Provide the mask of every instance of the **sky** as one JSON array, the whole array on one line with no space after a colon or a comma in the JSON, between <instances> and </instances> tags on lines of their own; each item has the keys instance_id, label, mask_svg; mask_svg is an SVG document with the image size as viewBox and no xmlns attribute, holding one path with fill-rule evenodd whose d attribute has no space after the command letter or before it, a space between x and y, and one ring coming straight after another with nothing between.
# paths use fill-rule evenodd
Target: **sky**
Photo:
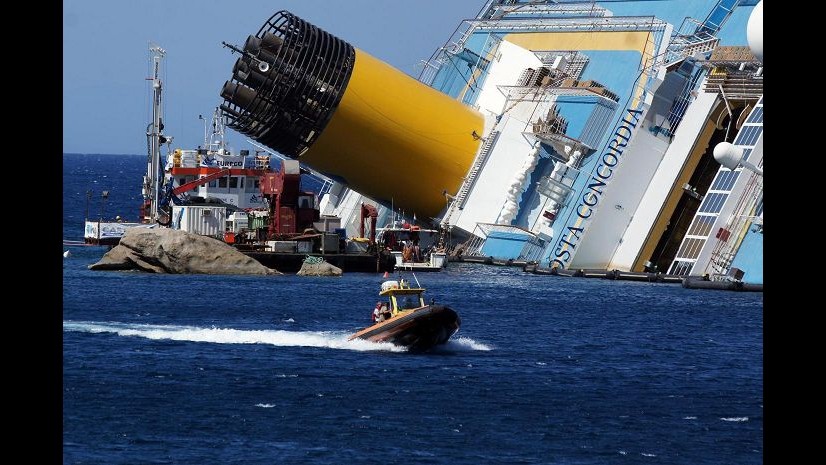
<instances>
[{"instance_id":1,"label":"sky","mask_svg":"<svg viewBox=\"0 0 826 465\"><path fill-rule=\"evenodd\" d=\"M221 99L218 92L229 77L237 57L221 45L222 41L242 46L247 36L256 33L268 18L278 11L287 10L414 77L421 73L421 61L426 60L449 39L463 19L473 18L485 4L485 0L187 0L71 0L63 2L63 153L146 154L145 129L150 119L148 45L151 40L166 50L164 83L165 133L174 137L173 148L194 148L203 143L204 123L198 116L203 115L207 122ZM708 12L717 0L654 0L625 3L610 2L604 5L619 15L655 15L678 26L686 15ZM745 25L751 7L735 10L725 29L735 31L732 37L721 36L723 44L745 44ZM230 130L227 139L233 149L249 148L245 137Z\"/></svg>"},{"instance_id":2,"label":"sky","mask_svg":"<svg viewBox=\"0 0 826 465\"><path fill-rule=\"evenodd\" d=\"M203 143L204 126L199 114L208 119L221 101L219 93L224 81L230 78L233 65L237 57L221 46L222 41L242 46L247 36L256 32L276 11L287 10L414 77L421 71L420 63L445 43L463 19L473 18L485 4L485 0L246 0L225 1L205 0L151 0L129 1L97 0L72 0L63 2L63 153L146 154L145 129L149 121L148 45L151 40L166 50L164 85L165 132L175 137L173 147L194 148ZM235 149L248 148L244 136L228 130L230 143Z\"/></svg>"}]
</instances>

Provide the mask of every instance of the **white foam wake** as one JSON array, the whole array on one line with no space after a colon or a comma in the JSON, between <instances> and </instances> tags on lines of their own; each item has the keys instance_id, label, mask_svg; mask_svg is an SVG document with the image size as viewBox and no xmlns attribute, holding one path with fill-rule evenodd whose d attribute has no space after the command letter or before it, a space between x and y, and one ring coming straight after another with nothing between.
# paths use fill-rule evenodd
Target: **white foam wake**
<instances>
[{"instance_id":1,"label":"white foam wake","mask_svg":"<svg viewBox=\"0 0 826 465\"><path fill-rule=\"evenodd\" d=\"M744 422L749 420L749 417L723 417L719 420L730 422Z\"/></svg>"},{"instance_id":2,"label":"white foam wake","mask_svg":"<svg viewBox=\"0 0 826 465\"><path fill-rule=\"evenodd\" d=\"M469 338L466 337L450 338L445 345L445 350L456 351L491 351L492 347Z\"/></svg>"},{"instance_id":3,"label":"white foam wake","mask_svg":"<svg viewBox=\"0 0 826 465\"><path fill-rule=\"evenodd\" d=\"M132 324L112 322L63 321L63 331L74 332L101 333L112 333L122 336L140 337L155 340L166 340L200 342L222 344L265 344L282 347L315 347L361 351L378 351L403 352L407 349L388 343L378 343L362 340L347 341L349 333L335 332L293 331L275 330L242 330L227 328L206 328L191 326Z\"/></svg>"}]
</instances>

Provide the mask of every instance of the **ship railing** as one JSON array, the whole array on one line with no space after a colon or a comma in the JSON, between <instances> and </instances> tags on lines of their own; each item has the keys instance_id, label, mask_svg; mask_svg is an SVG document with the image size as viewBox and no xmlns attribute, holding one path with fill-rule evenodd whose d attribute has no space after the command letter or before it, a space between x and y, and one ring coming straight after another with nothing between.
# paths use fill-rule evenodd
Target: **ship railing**
<instances>
[{"instance_id":1,"label":"ship railing","mask_svg":"<svg viewBox=\"0 0 826 465\"><path fill-rule=\"evenodd\" d=\"M500 133L501 132L493 130L484 141L460 187L456 195L452 200L444 216L443 223L450 223L453 215L456 209L463 209L469 193L476 181L479 173L485 164L494 145Z\"/></svg>"},{"instance_id":2,"label":"ship railing","mask_svg":"<svg viewBox=\"0 0 826 465\"><path fill-rule=\"evenodd\" d=\"M484 19L468 20L469 25L477 31L527 31L535 32L550 31L569 32L580 31L584 32L607 31L661 31L668 27L668 23L653 16L615 16L611 17L585 17L563 18L529 18L507 19Z\"/></svg>"},{"instance_id":3,"label":"ship railing","mask_svg":"<svg viewBox=\"0 0 826 465\"><path fill-rule=\"evenodd\" d=\"M502 224L486 223L477 223L471 236L464 244L463 256L484 256L482 249L487 239L491 233L496 232L519 233L529 237L519 254L516 258L532 261L536 261L540 258L543 251L545 243L539 236L529 230L519 226Z\"/></svg>"},{"instance_id":4,"label":"ship railing","mask_svg":"<svg viewBox=\"0 0 826 465\"><path fill-rule=\"evenodd\" d=\"M467 256L481 256L480 251L486 239L486 235L482 236L477 234L478 224L471 236L464 244L462 255Z\"/></svg>"},{"instance_id":5,"label":"ship railing","mask_svg":"<svg viewBox=\"0 0 826 465\"><path fill-rule=\"evenodd\" d=\"M526 15L547 16L580 16L603 17L608 16L608 10L591 2L581 2L570 4L564 4L555 2L541 3L524 3L495 5L490 8L486 16L490 19L499 19L517 17Z\"/></svg>"},{"instance_id":6,"label":"ship railing","mask_svg":"<svg viewBox=\"0 0 826 465\"><path fill-rule=\"evenodd\" d=\"M604 87L555 86L551 85L547 86L526 86L504 85L497 85L497 90L509 100L514 100L518 102L541 102L547 100L549 96L578 96L589 97L593 96L602 98L612 109L617 107L617 102L607 93Z\"/></svg>"},{"instance_id":7,"label":"ship railing","mask_svg":"<svg viewBox=\"0 0 826 465\"><path fill-rule=\"evenodd\" d=\"M710 265L718 265L726 273L750 227L753 223L758 206L763 195L763 177L755 173L751 174L745 185L743 193L738 200L730 217L723 227L729 234L718 237L711 253ZM760 224L762 226L762 217Z\"/></svg>"},{"instance_id":8,"label":"ship railing","mask_svg":"<svg viewBox=\"0 0 826 465\"><path fill-rule=\"evenodd\" d=\"M322 177L323 183L321 189L320 189L318 194L319 198L320 198L329 193L333 185L333 181L331 179L324 177L323 179Z\"/></svg>"}]
</instances>

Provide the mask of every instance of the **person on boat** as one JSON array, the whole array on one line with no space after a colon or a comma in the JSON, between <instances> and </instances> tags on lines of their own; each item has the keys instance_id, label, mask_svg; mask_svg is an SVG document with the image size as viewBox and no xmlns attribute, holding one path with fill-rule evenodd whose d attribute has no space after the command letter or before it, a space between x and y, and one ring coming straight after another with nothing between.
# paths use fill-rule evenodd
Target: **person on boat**
<instances>
[{"instance_id":1,"label":"person on boat","mask_svg":"<svg viewBox=\"0 0 826 465\"><path fill-rule=\"evenodd\" d=\"M413 241L412 253L412 257L415 262L420 262L422 261L421 250L420 248L418 239L417 239Z\"/></svg>"},{"instance_id":2,"label":"person on boat","mask_svg":"<svg viewBox=\"0 0 826 465\"><path fill-rule=\"evenodd\" d=\"M391 231L390 231L384 234L385 247L389 250L397 250L397 240L395 234Z\"/></svg>"},{"instance_id":3,"label":"person on boat","mask_svg":"<svg viewBox=\"0 0 826 465\"><path fill-rule=\"evenodd\" d=\"M383 302L381 306L380 313L380 320L378 321L384 321L390 319L391 317L392 316L387 302Z\"/></svg>"},{"instance_id":4,"label":"person on boat","mask_svg":"<svg viewBox=\"0 0 826 465\"><path fill-rule=\"evenodd\" d=\"M371 316L372 318L372 322L374 323L378 322L381 317L381 309L382 305L380 301L378 302L377 302Z\"/></svg>"},{"instance_id":5,"label":"person on boat","mask_svg":"<svg viewBox=\"0 0 826 465\"><path fill-rule=\"evenodd\" d=\"M403 247L402 254L403 262L410 262L413 254L413 249L409 243L410 242L405 242Z\"/></svg>"}]
</instances>

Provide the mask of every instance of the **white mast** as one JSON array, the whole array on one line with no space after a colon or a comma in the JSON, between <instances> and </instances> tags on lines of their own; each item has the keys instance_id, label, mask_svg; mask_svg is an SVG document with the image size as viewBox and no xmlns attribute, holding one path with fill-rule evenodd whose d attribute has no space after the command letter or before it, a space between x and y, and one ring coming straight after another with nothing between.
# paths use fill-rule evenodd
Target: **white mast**
<instances>
[{"instance_id":1,"label":"white mast","mask_svg":"<svg viewBox=\"0 0 826 465\"><path fill-rule=\"evenodd\" d=\"M205 140L205 145L209 153L216 153L220 155L229 155L229 151L225 142L225 125L223 111L217 106L212 117L212 131L207 142Z\"/></svg>"},{"instance_id":2,"label":"white mast","mask_svg":"<svg viewBox=\"0 0 826 465\"><path fill-rule=\"evenodd\" d=\"M158 205L160 198L160 193L163 176L160 156L160 146L167 139L162 136L162 82L160 77L161 63L165 55L165 50L158 46L150 43L150 61L152 76L147 79L152 81L152 120L147 127L148 149L147 173L144 178L143 196L145 200L150 200L150 210L144 219L151 223L155 223L158 219Z\"/></svg>"}]
</instances>

